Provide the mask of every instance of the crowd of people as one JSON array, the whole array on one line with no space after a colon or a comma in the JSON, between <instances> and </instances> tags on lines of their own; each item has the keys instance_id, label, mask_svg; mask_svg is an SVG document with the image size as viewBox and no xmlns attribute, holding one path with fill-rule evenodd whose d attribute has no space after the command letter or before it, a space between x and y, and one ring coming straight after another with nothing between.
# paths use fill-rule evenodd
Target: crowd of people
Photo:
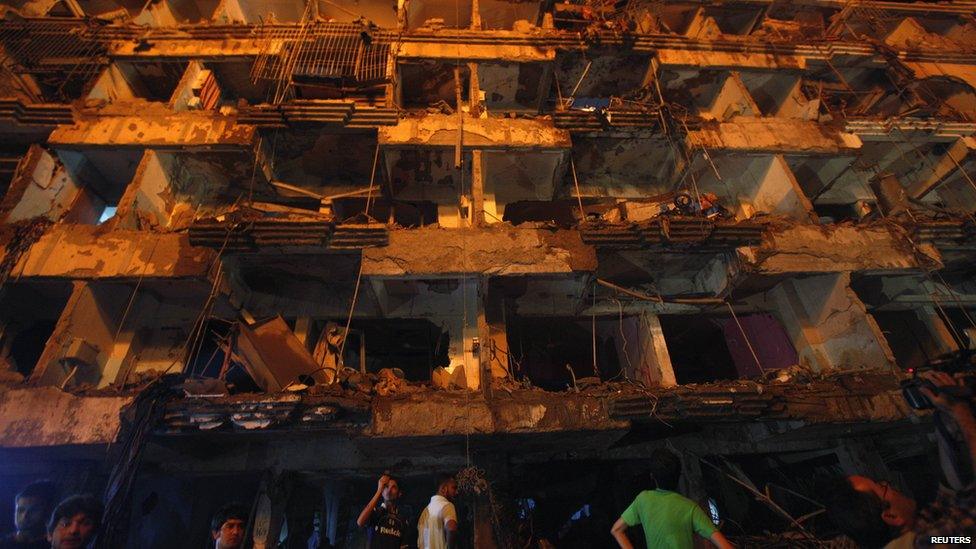
<instances>
[{"instance_id":1,"label":"crowd of people","mask_svg":"<svg viewBox=\"0 0 976 549\"><path fill-rule=\"evenodd\" d=\"M621 547L629 549L632 545L626 534L627 528L640 525L643 529L648 547L675 548L692 548L695 533L722 549L733 547L698 504L676 492L682 471L680 458L670 450L658 449L649 456L651 480L655 485L655 489L642 491L614 524L611 534ZM399 513L398 502L401 495L397 479L385 474L378 480L376 492L363 508L356 523L369 532L369 549L398 549L415 546L407 536L411 531L407 522ZM453 502L458 492L457 482L450 476L442 476L438 482L437 491L421 514L417 526L416 546L420 549L449 549L456 546L458 539L458 514Z\"/></svg>"},{"instance_id":2,"label":"crowd of people","mask_svg":"<svg viewBox=\"0 0 976 549\"><path fill-rule=\"evenodd\" d=\"M363 509L357 520L358 525L368 530L371 549L398 549L408 545L407 533L410 531L406 520L399 514L398 503L400 492L398 481L385 473L379 479L376 492ZM457 543L458 525L457 511L453 502L458 493L457 481L452 476L444 475L437 481L437 490L421 514L417 526L417 547L425 549L447 549L455 547Z\"/></svg>"},{"instance_id":3,"label":"crowd of people","mask_svg":"<svg viewBox=\"0 0 976 549\"><path fill-rule=\"evenodd\" d=\"M0 549L75 549L87 547L95 535L101 523L103 508L101 502L92 496L84 495L73 495L56 504L56 486L48 481L39 481L28 486L15 497L15 531L0 540Z\"/></svg>"},{"instance_id":4,"label":"crowd of people","mask_svg":"<svg viewBox=\"0 0 976 549\"><path fill-rule=\"evenodd\" d=\"M838 532L860 547L894 549L971 544L976 540L976 423L973 412L973 395L964 388L959 379L942 372L926 372L923 392L936 410L937 437L943 471L937 500L922 508L888 480L855 475L834 478L821 490L825 511ZM642 530L647 548L694 548L696 535L722 549L734 547L697 503L677 493L682 468L680 457L668 449L656 449L647 458L652 489L641 491L615 522L607 535L625 549L634 547L626 531L638 525ZM402 493L397 479L386 473L379 478L375 493L362 509L355 522L367 532L370 549L398 549L415 546L421 549L450 549L458 545L458 514L453 502L459 493L457 479L448 475L440 477L433 495L421 514L415 528L400 512L398 504ZM0 549L73 549L89 547L100 528L103 512L102 502L90 495L73 495L57 503L56 485L46 480L27 485L15 498L15 531L0 539ZM213 516L210 526L213 548L238 549L244 546L250 510L241 504L227 504ZM329 547L325 540L311 539L308 547Z\"/></svg>"}]
</instances>

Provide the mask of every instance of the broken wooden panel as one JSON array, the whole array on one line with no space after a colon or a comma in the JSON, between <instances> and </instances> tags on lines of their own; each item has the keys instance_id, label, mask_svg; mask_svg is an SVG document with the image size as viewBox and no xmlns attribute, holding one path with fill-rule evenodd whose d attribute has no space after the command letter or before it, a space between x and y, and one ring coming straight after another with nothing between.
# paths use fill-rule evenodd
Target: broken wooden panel
<instances>
[{"instance_id":1,"label":"broken wooden panel","mask_svg":"<svg viewBox=\"0 0 976 549\"><path fill-rule=\"evenodd\" d=\"M236 339L234 353L258 385L267 392L279 392L291 384L298 382L304 376L309 376L320 382L327 382L327 376L317 364L310 353L281 316L277 316L268 320L240 326L240 332Z\"/></svg>"}]
</instances>

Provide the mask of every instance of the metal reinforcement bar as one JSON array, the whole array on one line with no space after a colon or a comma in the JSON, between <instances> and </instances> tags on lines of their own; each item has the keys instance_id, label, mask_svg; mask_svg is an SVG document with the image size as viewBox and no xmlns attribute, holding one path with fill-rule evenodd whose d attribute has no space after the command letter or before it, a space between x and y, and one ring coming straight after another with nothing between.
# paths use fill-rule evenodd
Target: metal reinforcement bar
<instances>
[{"instance_id":1,"label":"metal reinforcement bar","mask_svg":"<svg viewBox=\"0 0 976 549\"><path fill-rule=\"evenodd\" d=\"M264 247L291 246L325 246L333 225L327 221L275 220L258 220L240 223L210 219L195 221L189 228L190 245L221 249L228 251L249 251Z\"/></svg>"},{"instance_id":2,"label":"metal reinforcement bar","mask_svg":"<svg viewBox=\"0 0 976 549\"><path fill-rule=\"evenodd\" d=\"M301 125L337 125L351 127L375 127L385 125L395 125L399 119L396 109L390 108L362 107L353 101L319 100L294 100L278 105L263 104L244 107L238 112L238 123L268 127L281 127Z\"/></svg>"},{"instance_id":3,"label":"metal reinforcement bar","mask_svg":"<svg viewBox=\"0 0 976 549\"><path fill-rule=\"evenodd\" d=\"M758 245L762 240L764 226L760 223L728 221L714 221L702 218L686 217L666 217L662 216L645 222L624 224L588 224L580 227L581 235L584 242L598 247L620 249L637 249L661 246L698 246L704 251L718 247L727 248Z\"/></svg>"},{"instance_id":4,"label":"metal reinforcement bar","mask_svg":"<svg viewBox=\"0 0 976 549\"><path fill-rule=\"evenodd\" d=\"M598 132L604 130L654 130L658 125L660 120L657 109L637 111L621 111L611 109L601 113L578 110L558 110L552 113L554 127L578 133Z\"/></svg>"},{"instance_id":5,"label":"metal reinforcement bar","mask_svg":"<svg viewBox=\"0 0 976 549\"><path fill-rule=\"evenodd\" d=\"M72 124L74 121L71 107L63 104L26 104L16 99L0 99L0 119L6 119L22 125L54 126Z\"/></svg>"}]
</instances>

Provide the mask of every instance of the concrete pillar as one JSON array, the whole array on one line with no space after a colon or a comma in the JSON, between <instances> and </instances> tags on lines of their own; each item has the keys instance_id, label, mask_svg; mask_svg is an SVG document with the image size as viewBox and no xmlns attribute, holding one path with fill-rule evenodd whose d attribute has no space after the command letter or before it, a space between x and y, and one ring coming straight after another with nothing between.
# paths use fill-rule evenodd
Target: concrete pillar
<instances>
[{"instance_id":1,"label":"concrete pillar","mask_svg":"<svg viewBox=\"0 0 976 549\"><path fill-rule=\"evenodd\" d=\"M499 204L496 198L497 189L494 184L488 181L485 172L485 159L482 151L476 151L478 161L473 163L472 168L478 171L477 178L472 175L472 186L473 198L478 216L474 219L484 225L501 222L504 215L504 204ZM479 185L476 191L475 184Z\"/></svg>"},{"instance_id":2,"label":"concrete pillar","mask_svg":"<svg viewBox=\"0 0 976 549\"><path fill-rule=\"evenodd\" d=\"M920 199L924 197L930 192L935 189L958 171L960 165L964 164L976 148L976 140L969 138L960 138L953 143L942 157L923 161L921 169L916 172L908 187L907 194L913 198Z\"/></svg>"},{"instance_id":3,"label":"concrete pillar","mask_svg":"<svg viewBox=\"0 0 976 549\"><path fill-rule=\"evenodd\" d=\"M476 114L480 112L479 107L481 103L481 91L479 78L478 65L477 63L469 63L467 64L469 71L469 91L468 89L469 98L468 102L469 106L469 112ZM476 10L473 14L478 15Z\"/></svg>"},{"instance_id":4,"label":"concrete pillar","mask_svg":"<svg viewBox=\"0 0 976 549\"><path fill-rule=\"evenodd\" d=\"M122 285L100 286L84 282L76 282L60 318L39 359L31 378L32 383L47 385L60 385L70 380L70 384L83 383L101 384L105 367L109 358L115 354L114 346L117 326L132 289ZM69 349L82 350L93 349L93 356L86 357L84 362L63 360Z\"/></svg>"},{"instance_id":5,"label":"concrete pillar","mask_svg":"<svg viewBox=\"0 0 976 549\"><path fill-rule=\"evenodd\" d=\"M113 383L125 384L128 372L134 368L131 353L136 334L137 319L129 318L126 323L129 327L118 332L118 336L111 345L108 357L102 370L102 374L97 386L102 389Z\"/></svg>"},{"instance_id":6,"label":"concrete pillar","mask_svg":"<svg viewBox=\"0 0 976 549\"><path fill-rule=\"evenodd\" d=\"M476 284L470 284L470 288L462 284L462 291L469 292L466 299L467 310L463 322L463 363L467 389L474 390L480 389L482 380L481 359L481 340L479 336L479 314L483 314Z\"/></svg>"},{"instance_id":7,"label":"concrete pillar","mask_svg":"<svg viewBox=\"0 0 976 549\"><path fill-rule=\"evenodd\" d=\"M701 464L698 458L688 453L682 453L682 465L681 490L684 495L698 503L707 513L708 505L708 495L706 491L702 471Z\"/></svg>"},{"instance_id":8,"label":"concrete pillar","mask_svg":"<svg viewBox=\"0 0 976 549\"><path fill-rule=\"evenodd\" d=\"M286 473L276 474L268 473L262 480L257 499L257 504L251 527L253 549L263 549L276 547L285 518L287 502L290 495L293 479L291 475Z\"/></svg>"},{"instance_id":9,"label":"concrete pillar","mask_svg":"<svg viewBox=\"0 0 976 549\"><path fill-rule=\"evenodd\" d=\"M878 200L878 205L884 215L896 215L906 212L910 207L907 196L902 186L897 177L889 173L885 173L873 178L870 182L871 189L875 194Z\"/></svg>"},{"instance_id":10,"label":"concrete pillar","mask_svg":"<svg viewBox=\"0 0 976 549\"><path fill-rule=\"evenodd\" d=\"M481 150L475 150L471 152L471 189L473 210L470 216L470 221L472 226L479 227L484 226L486 222L485 209L485 193L483 169L483 156Z\"/></svg>"},{"instance_id":11,"label":"concrete pillar","mask_svg":"<svg viewBox=\"0 0 976 549\"><path fill-rule=\"evenodd\" d=\"M474 523L473 527L474 547L481 549L495 549L499 546L496 542L490 507L487 498L480 497L474 506Z\"/></svg>"},{"instance_id":12,"label":"concrete pillar","mask_svg":"<svg viewBox=\"0 0 976 549\"><path fill-rule=\"evenodd\" d=\"M645 314L640 316L641 324L641 343L643 362L646 366L643 371L645 378L640 380L646 384L664 387L672 387L677 385L676 378L658 315L652 314Z\"/></svg>"},{"instance_id":13,"label":"concrete pillar","mask_svg":"<svg viewBox=\"0 0 976 549\"><path fill-rule=\"evenodd\" d=\"M480 9L478 0L471 0L471 7L472 11L470 28L474 30L481 30L482 24L480 14Z\"/></svg>"},{"instance_id":14,"label":"concrete pillar","mask_svg":"<svg viewBox=\"0 0 976 549\"><path fill-rule=\"evenodd\" d=\"M720 91L710 106L704 106L703 110L714 119L724 121L739 116L760 117L760 111L743 83L737 72L732 72L725 80Z\"/></svg>"},{"instance_id":15,"label":"concrete pillar","mask_svg":"<svg viewBox=\"0 0 976 549\"><path fill-rule=\"evenodd\" d=\"M959 346L951 331L937 311L932 305L915 309L915 314L924 325L928 328L928 332L932 337L934 345L940 354L953 352L958 350Z\"/></svg>"},{"instance_id":16,"label":"concrete pillar","mask_svg":"<svg viewBox=\"0 0 976 549\"><path fill-rule=\"evenodd\" d=\"M473 529L474 547L481 549L491 549L514 546L514 533L498 526L515 522L513 501L509 498L509 479L507 457L505 453L494 453L489 455L475 455L475 462L484 472L489 485L489 492L472 497L474 521Z\"/></svg>"},{"instance_id":17,"label":"concrete pillar","mask_svg":"<svg viewBox=\"0 0 976 549\"><path fill-rule=\"evenodd\" d=\"M297 338L307 347L309 334L311 325L311 317L307 316L301 316L296 319L294 332Z\"/></svg>"},{"instance_id":18,"label":"concrete pillar","mask_svg":"<svg viewBox=\"0 0 976 549\"><path fill-rule=\"evenodd\" d=\"M487 373L492 379L508 377L510 373L509 358L509 351L506 328L504 296L499 291L492 292L485 277L483 287L483 314L479 314L479 321L484 323L479 325L483 371Z\"/></svg>"},{"instance_id":19,"label":"concrete pillar","mask_svg":"<svg viewBox=\"0 0 976 549\"><path fill-rule=\"evenodd\" d=\"M622 367L629 378L649 386L660 386L667 387L676 385L675 376L659 319L655 314L643 313L639 315L626 317L618 322L613 322L614 328L611 333L617 345L617 352Z\"/></svg>"},{"instance_id":20,"label":"concrete pillar","mask_svg":"<svg viewBox=\"0 0 976 549\"><path fill-rule=\"evenodd\" d=\"M450 343L448 349L449 364L445 369L452 382L474 391L481 387L481 344L479 326L479 317L480 301L477 281L469 279L462 282L455 294L456 303L462 307L462 311L438 318L434 323L443 322L450 335ZM437 370L435 370L435 384L438 384L437 377Z\"/></svg>"},{"instance_id":21,"label":"concrete pillar","mask_svg":"<svg viewBox=\"0 0 976 549\"><path fill-rule=\"evenodd\" d=\"M865 306L850 287L850 273L838 273L789 280L782 283L768 293L768 297L776 304L778 316L789 334L797 351L800 362L817 371L871 369L882 367L894 367L894 356L877 323L867 314Z\"/></svg>"}]
</instances>

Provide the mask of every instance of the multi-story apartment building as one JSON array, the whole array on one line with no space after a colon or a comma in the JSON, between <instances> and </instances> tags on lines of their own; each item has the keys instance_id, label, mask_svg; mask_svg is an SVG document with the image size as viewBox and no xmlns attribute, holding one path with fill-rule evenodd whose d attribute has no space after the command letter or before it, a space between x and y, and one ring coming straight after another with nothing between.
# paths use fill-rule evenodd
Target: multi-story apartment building
<instances>
[{"instance_id":1,"label":"multi-story apartment building","mask_svg":"<svg viewBox=\"0 0 976 549\"><path fill-rule=\"evenodd\" d=\"M255 547L303 547L314 524L338 546L358 543L354 519L384 469L401 476L408 508L419 513L435 472L463 470L462 485L488 487L466 498L466 542L477 547L509 547L528 528L562 546L604 546L608 528L640 484L642 456L661 444L683 452L686 493L708 506L732 539L775 541L792 530L791 546L819 535L808 477L831 470L885 475L922 497L936 475L928 418L909 411L897 383L933 357L972 345L976 301L973 273L976 197L976 3L727 0L723 2L434 0L14 0L0 7L0 375L0 515L18 487L35 478L54 478L67 490L105 494L110 520L101 538L105 547L179 547L204 542L210 513L227 500L240 500L254 508L249 536ZM783 514L753 496L752 488L773 499Z\"/></svg>"}]
</instances>

